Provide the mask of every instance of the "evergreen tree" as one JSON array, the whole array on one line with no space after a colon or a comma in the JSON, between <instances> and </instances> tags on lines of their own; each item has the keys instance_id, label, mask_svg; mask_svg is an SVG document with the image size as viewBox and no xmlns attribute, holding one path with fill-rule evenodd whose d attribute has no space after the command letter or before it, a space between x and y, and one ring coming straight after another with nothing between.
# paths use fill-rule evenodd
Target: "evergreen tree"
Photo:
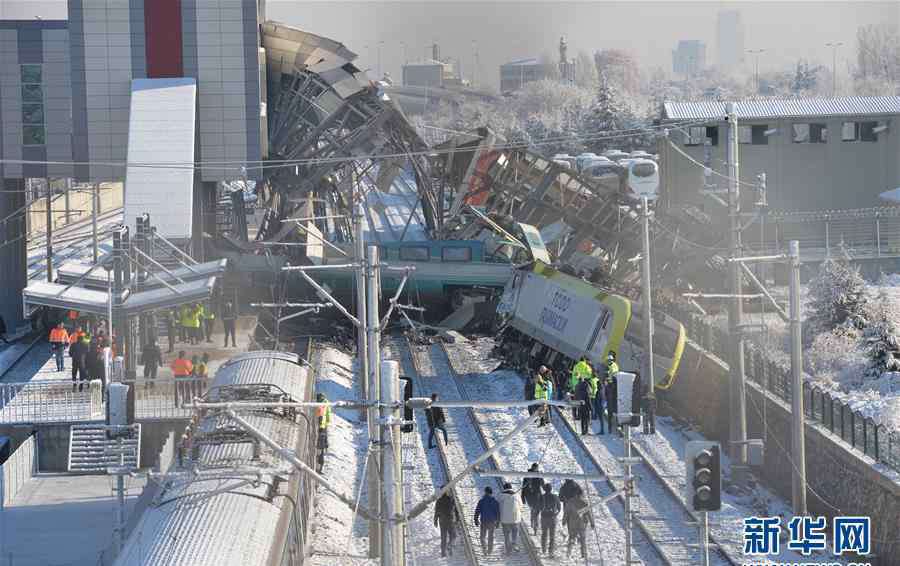
<instances>
[{"instance_id":1,"label":"evergreen tree","mask_svg":"<svg viewBox=\"0 0 900 566\"><path fill-rule=\"evenodd\" d=\"M862 328L866 324L864 308L866 301L865 295L866 284L857 269L852 268L846 263L828 259L821 266L817 275L809 284L809 296L807 328L804 332L807 344L821 332L832 331L842 325L848 324L853 328Z\"/></svg>"},{"instance_id":2,"label":"evergreen tree","mask_svg":"<svg viewBox=\"0 0 900 566\"><path fill-rule=\"evenodd\" d=\"M790 88L792 93L796 95L808 95L814 92L818 84L819 77L818 76L823 67L819 66L811 66L806 60L802 59L797 63L793 79Z\"/></svg>"},{"instance_id":3,"label":"evergreen tree","mask_svg":"<svg viewBox=\"0 0 900 566\"><path fill-rule=\"evenodd\" d=\"M599 153L608 148L611 144L619 148L629 144L620 139L611 142L601 139L594 139L598 136L602 136L605 132L617 131L638 126L631 111L616 87L604 74L600 78L596 99L583 125L582 135L591 137L585 141L585 146L591 151Z\"/></svg>"},{"instance_id":4,"label":"evergreen tree","mask_svg":"<svg viewBox=\"0 0 900 566\"><path fill-rule=\"evenodd\" d=\"M876 320L867 327L864 334L864 345L869 362L866 374L868 378L879 378L883 372L900 371L900 340L897 327L887 314L884 308L882 307ZM884 299L880 303L884 305Z\"/></svg>"}]
</instances>

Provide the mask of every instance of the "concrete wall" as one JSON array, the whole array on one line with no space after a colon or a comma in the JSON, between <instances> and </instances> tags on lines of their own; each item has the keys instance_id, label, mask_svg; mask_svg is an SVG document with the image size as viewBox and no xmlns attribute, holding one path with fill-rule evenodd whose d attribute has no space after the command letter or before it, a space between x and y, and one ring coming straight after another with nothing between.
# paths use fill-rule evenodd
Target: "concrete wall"
<instances>
[{"instance_id":1,"label":"concrete wall","mask_svg":"<svg viewBox=\"0 0 900 566\"><path fill-rule=\"evenodd\" d=\"M828 130L827 143L793 143L792 120L746 121L739 125L762 125L779 132L767 137L767 145L740 144L741 180L755 184L757 174L766 172L768 200L771 210L799 211L871 207L885 204L877 198L879 193L900 186L900 170L897 163L900 152L900 121L896 116L796 120L800 123L826 123ZM666 190L674 203L691 202L704 204L709 210L717 212L717 206L698 192L704 185L703 169L673 151L663 151L661 167ZM890 125L887 130L878 134L876 142L845 142L841 140L842 122L852 120L881 122ZM719 123L718 145L709 148L712 168L721 173L726 174L727 127ZM672 130L669 138L700 163L705 163L704 146L684 146L684 132ZM712 181L725 188L726 179L713 175ZM744 188L745 203L752 203L752 191Z\"/></svg>"},{"instance_id":2,"label":"concrete wall","mask_svg":"<svg viewBox=\"0 0 900 566\"><path fill-rule=\"evenodd\" d=\"M896 535L900 530L900 474L876 468L873 460L862 455L825 429L806 421L806 466L809 486L808 505L811 514L832 517L836 515L863 515L872 517L873 550L880 558L871 562L880 566L900 566L900 543ZM660 407L662 412L689 421L708 438L727 442L729 416L728 391L728 366L689 341L677 380L671 391L660 392ZM768 485L789 501L791 497L792 464L789 458L791 449L790 407L772 395L764 392L755 384L747 381L748 438L764 438L765 448L765 466L758 472ZM824 503L816 494L829 500Z\"/></svg>"}]
</instances>

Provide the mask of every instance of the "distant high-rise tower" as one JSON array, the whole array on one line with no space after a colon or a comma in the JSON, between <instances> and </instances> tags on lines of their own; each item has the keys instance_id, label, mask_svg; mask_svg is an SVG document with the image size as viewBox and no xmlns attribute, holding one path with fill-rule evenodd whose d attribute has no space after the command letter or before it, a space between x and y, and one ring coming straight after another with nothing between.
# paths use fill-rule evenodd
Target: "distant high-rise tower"
<instances>
[{"instance_id":1,"label":"distant high-rise tower","mask_svg":"<svg viewBox=\"0 0 900 566\"><path fill-rule=\"evenodd\" d=\"M733 67L742 63L744 59L744 29L739 10L727 10L718 12L716 48L717 52L717 65L721 67Z\"/></svg>"},{"instance_id":2,"label":"distant high-rise tower","mask_svg":"<svg viewBox=\"0 0 900 566\"><path fill-rule=\"evenodd\" d=\"M567 43L565 37L561 36L559 44L559 59L558 66L561 79L565 82L574 82L574 63L567 58Z\"/></svg>"}]
</instances>

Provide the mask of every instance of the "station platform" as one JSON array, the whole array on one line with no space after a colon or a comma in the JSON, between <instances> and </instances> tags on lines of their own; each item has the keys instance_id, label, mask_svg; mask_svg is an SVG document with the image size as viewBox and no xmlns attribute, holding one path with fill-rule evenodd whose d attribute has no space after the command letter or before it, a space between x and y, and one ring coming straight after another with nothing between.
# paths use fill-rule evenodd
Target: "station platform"
<instances>
[{"instance_id":1,"label":"station platform","mask_svg":"<svg viewBox=\"0 0 900 566\"><path fill-rule=\"evenodd\" d=\"M103 475L36 475L25 482L14 498L6 504L0 515L0 532L3 536L0 545L3 561L15 566L82 565L109 564L104 558L112 544L118 505L113 489L115 478ZM127 478L126 517L130 514L146 482L145 478Z\"/></svg>"}]
</instances>

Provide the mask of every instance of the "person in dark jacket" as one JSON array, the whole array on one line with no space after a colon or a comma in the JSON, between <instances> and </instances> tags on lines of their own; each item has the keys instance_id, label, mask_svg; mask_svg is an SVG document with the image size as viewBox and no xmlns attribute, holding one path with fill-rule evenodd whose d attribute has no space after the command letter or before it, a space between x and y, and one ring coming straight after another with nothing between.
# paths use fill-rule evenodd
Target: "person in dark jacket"
<instances>
[{"instance_id":1,"label":"person in dark jacket","mask_svg":"<svg viewBox=\"0 0 900 566\"><path fill-rule=\"evenodd\" d=\"M232 301L226 301L223 306L221 312L225 336L225 347L228 347L228 337L231 335L232 347L236 347L235 335L236 329L237 310Z\"/></svg>"},{"instance_id":2,"label":"person in dark jacket","mask_svg":"<svg viewBox=\"0 0 900 566\"><path fill-rule=\"evenodd\" d=\"M579 494L566 500L564 507L563 525L568 526L568 531L567 556L571 556L573 543L577 540L580 545L582 558L587 559L587 548L585 532L588 524L595 529L595 525L589 505L585 500L583 494Z\"/></svg>"},{"instance_id":3,"label":"person in dark jacket","mask_svg":"<svg viewBox=\"0 0 900 566\"><path fill-rule=\"evenodd\" d=\"M634 393L631 402L630 410L633 416L632 419L632 425L636 426L640 424L640 418L641 412L644 402L645 389L646 385L644 380L638 371L634 371L634 384L632 390Z\"/></svg>"},{"instance_id":4,"label":"person in dark jacket","mask_svg":"<svg viewBox=\"0 0 900 566\"><path fill-rule=\"evenodd\" d=\"M588 379L581 379L576 387L575 396L575 400L583 403L578 408L578 414L581 424L581 435L587 435L590 431L590 424L592 408L591 404L590 385Z\"/></svg>"},{"instance_id":5,"label":"person in dark jacket","mask_svg":"<svg viewBox=\"0 0 900 566\"><path fill-rule=\"evenodd\" d=\"M158 369L162 364L162 353L159 347L156 343L155 339L151 339L143 346L141 354L141 364L144 366L143 373L145 380L151 380L146 386L153 388L154 384L152 380L156 379Z\"/></svg>"},{"instance_id":6,"label":"person in dark jacket","mask_svg":"<svg viewBox=\"0 0 900 566\"><path fill-rule=\"evenodd\" d=\"M100 379L104 388L106 384L104 360L104 350L107 346L106 337L101 329L92 339L90 343L86 358L86 364L89 376L91 380Z\"/></svg>"},{"instance_id":7,"label":"person in dark jacket","mask_svg":"<svg viewBox=\"0 0 900 566\"><path fill-rule=\"evenodd\" d=\"M533 401L535 394L535 388L536 376L532 374L529 374L525 381L524 388L524 400L529 401ZM536 406L530 406L527 408L529 416L533 414L536 409Z\"/></svg>"},{"instance_id":8,"label":"person in dark jacket","mask_svg":"<svg viewBox=\"0 0 900 566\"><path fill-rule=\"evenodd\" d=\"M615 415L617 411L617 385L615 376L610 376L607 380L604 386L604 396L606 400L607 416L607 421L610 434L613 434L613 431L617 430L615 423Z\"/></svg>"},{"instance_id":9,"label":"person in dark jacket","mask_svg":"<svg viewBox=\"0 0 900 566\"><path fill-rule=\"evenodd\" d=\"M435 505L434 525L439 527L441 535L441 556L444 557L448 554L452 556L452 546L455 539L455 525L459 520L458 512L454 501L450 491L446 491L437 501Z\"/></svg>"},{"instance_id":10,"label":"person in dark jacket","mask_svg":"<svg viewBox=\"0 0 900 566\"><path fill-rule=\"evenodd\" d=\"M431 406L425 410L428 424L430 429L428 443L429 441L429 449L434 449L434 444L435 430L440 430L443 434L445 444L449 444L447 432L445 427L446 420L443 408ZM437 394L433 393L431 397L432 402L436 402L438 398Z\"/></svg>"},{"instance_id":11,"label":"person in dark jacket","mask_svg":"<svg viewBox=\"0 0 900 566\"><path fill-rule=\"evenodd\" d=\"M474 521L476 526L480 526L480 541L482 550L486 555L490 555L493 550L494 531L496 528L500 518L500 510L499 503L492 495L492 487L484 487L484 495L479 501L475 510Z\"/></svg>"},{"instance_id":12,"label":"person in dark jacket","mask_svg":"<svg viewBox=\"0 0 900 566\"><path fill-rule=\"evenodd\" d=\"M655 415L657 408L657 401L655 395L652 393L648 392L643 401L644 419L644 426L643 430L644 434L652 435L655 434Z\"/></svg>"},{"instance_id":13,"label":"person in dark jacket","mask_svg":"<svg viewBox=\"0 0 900 566\"><path fill-rule=\"evenodd\" d=\"M549 553L550 558L555 558L555 533L557 522L557 517L561 510L561 504L557 495L552 492L552 485L546 482L543 487L544 491L541 501L541 542L542 552Z\"/></svg>"},{"instance_id":14,"label":"person in dark jacket","mask_svg":"<svg viewBox=\"0 0 900 566\"><path fill-rule=\"evenodd\" d=\"M572 479L566 479L560 489L558 495L561 503L565 504L568 499L579 495L583 495L583 488Z\"/></svg>"},{"instance_id":15,"label":"person in dark jacket","mask_svg":"<svg viewBox=\"0 0 900 566\"><path fill-rule=\"evenodd\" d=\"M87 357L90 344L90 337L87 335L82 335L69 346L69 354L72 359L72 371L73 391L75 391L77 381L79 391L83 391L83 382L89 379L87 367Z\"/></svg>"},{"instance_id":16,"label":"person in dark jacket","mask_svg":"<svg viewBox=\"0 0 900 566\"><path fill-rule=\"evenodd\" d=\"M533 532L536 536L539 526L540 506L544 481L541 477L526 477L523 481L521 492L521 500L528 505L530 510L530 521ZM538 473L538 463L533 463L528 471Z\"/></svg>"},{"instance_id":17,"label":"person in dark jacket","mask_svg":"<svg viewBox=\"0 0 900 566\"><path fill-rule=\"evenodd\" d=\"M173 353L176 337L176 333L178 332L176 323L177 315L177 311L174 307L171 309L167 309L163 311L163 315L167 331L168 347L167 353Z\"/></svg>"}]
</instances>

